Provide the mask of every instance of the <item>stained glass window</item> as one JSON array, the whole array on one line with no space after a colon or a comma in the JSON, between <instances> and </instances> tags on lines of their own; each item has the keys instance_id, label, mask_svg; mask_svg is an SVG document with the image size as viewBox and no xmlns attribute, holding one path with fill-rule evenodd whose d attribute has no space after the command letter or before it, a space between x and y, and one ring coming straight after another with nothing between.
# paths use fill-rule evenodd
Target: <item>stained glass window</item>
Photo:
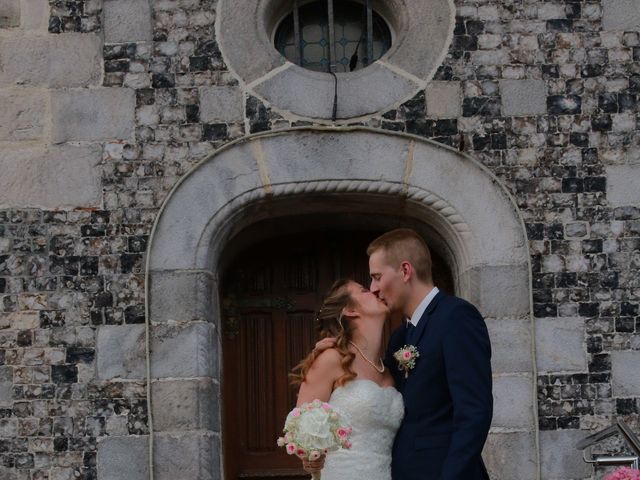
<instances>
[{"instance_id":1,"label":"stained glass window","mask_svg":"<svg viewBox=\"0 0 640 480\"><path fill-rule=\"evenodd\" d=\"M281 22L277 28L275 38L275 45L279 52L289 60L307 69L325 72L347 72L365 67L381 57L391 47L391 33L389 27L381 16L371 9L371 0L366 0L362 3L351 1L318 0L306 3L294 1L294 8Z\"/></svg>"}]
</instances>

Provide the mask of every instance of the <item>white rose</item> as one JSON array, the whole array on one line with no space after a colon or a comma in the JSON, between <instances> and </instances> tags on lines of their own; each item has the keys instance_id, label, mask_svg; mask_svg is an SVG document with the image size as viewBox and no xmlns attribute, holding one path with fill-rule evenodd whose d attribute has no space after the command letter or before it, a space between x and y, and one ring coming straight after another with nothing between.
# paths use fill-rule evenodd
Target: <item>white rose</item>
<instances>
[{"instance_id":1,"label":"white rose","mask_svg":"<svg viewBox=\"0 0 640 480\"><path fill-rule=\"evenodd\" d=\"M298 426L298 430L297 441L302 445L306 447L320 450L332 448L336 445L336 440L331 430L331 426L329 416L326 412L321 409L315 409L313 410L304 412L301 417Z\"/></svg>"}]
</instances>

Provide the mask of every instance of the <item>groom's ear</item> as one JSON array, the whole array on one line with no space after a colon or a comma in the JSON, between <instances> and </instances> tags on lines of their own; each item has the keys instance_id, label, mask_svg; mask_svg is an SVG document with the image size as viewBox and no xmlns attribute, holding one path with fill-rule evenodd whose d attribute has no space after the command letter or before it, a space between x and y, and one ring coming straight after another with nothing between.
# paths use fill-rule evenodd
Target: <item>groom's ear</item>
<instances>
[{"instance_id":1,"label":"groom's ear","mask_svg":"<svg viewBox=\"0 0 640 480\"><path fill-rule=\"evenodd\" d=\"M402 261L400 265L400 273L401 271L403 281L408 282L412 277L414 275L414 271L413 267L410 262L406 261Z\"/></svg>"}]
</instances>

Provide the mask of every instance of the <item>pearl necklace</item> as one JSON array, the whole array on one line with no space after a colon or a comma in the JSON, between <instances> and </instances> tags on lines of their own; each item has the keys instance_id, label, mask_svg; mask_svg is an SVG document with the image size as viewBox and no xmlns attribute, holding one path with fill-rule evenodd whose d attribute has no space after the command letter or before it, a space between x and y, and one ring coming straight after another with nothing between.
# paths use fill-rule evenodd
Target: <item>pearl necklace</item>
<instances>
[{"instance_id":1,"label":"pearl necklace","mask_svg":"<svg viewBox=\"0 0 640 480\"><path fill-rule=\"evenodd\" d=\"M358 351L365 361L369 363L373 368L381 374L385 372L385 367L381 357L380 362L381 368L380 368L365 356L365 355L362 351L354 342L350 341L348 342Z\"/></svg>"}]
</instances>

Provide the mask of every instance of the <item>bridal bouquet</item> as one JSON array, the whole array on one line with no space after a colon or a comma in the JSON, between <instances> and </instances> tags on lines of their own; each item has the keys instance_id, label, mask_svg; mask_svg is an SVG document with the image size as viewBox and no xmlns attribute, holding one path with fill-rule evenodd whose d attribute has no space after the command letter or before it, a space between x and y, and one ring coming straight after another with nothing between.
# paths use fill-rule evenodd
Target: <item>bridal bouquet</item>
<instances>
[{"instance_id":1,"label":"bridal bouquet","mask_svg":"<svg viewBox=\"0 0 640 480\"><path fill-rule=\"evenodd\" d=\"M313 461L330 452L342 448L351 449L350 437L352 429L346 416L328 403L315 400L310 403L306 403L294 409L288 414L283 431L284 435L277 440L278 446L285 447L288 454L297 456L302 459ZM321 478L318 472L311 477L317 480Z\"/></svg>"},{"instance_id":2,"label":"bridal bouquet","mask_svg":"<svg viewBox=\"0 0 640 480\"><path fill-rule=\"evenodd\" d=\"M605 477L605 480L640 480L640 470L634 469L627 467L621 467Z\"/></svg>"}]
</instances>

